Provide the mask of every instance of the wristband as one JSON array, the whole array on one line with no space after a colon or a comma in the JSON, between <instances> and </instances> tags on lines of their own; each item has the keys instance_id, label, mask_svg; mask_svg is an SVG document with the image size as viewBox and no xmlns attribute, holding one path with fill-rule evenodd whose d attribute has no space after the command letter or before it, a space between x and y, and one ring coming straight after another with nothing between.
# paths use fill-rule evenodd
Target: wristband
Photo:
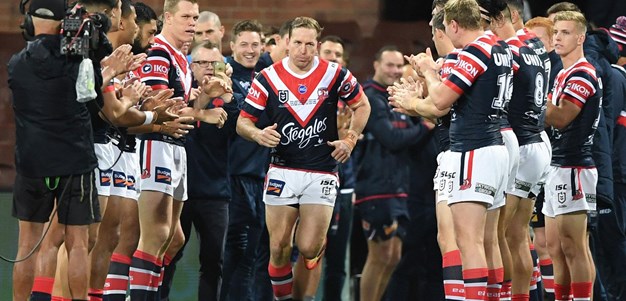
<instances>
[{"instance_id":1,"label":"wristband","mask_svg":"<svg viewBox=\"0 0 626 301\"><path fill-rule=\"evenodd\" d=\"M348 130L347 134L346 135L342 140L346 142L350 147L352 149L354 149L358 139L358 134L353 130Z\"/></svg>"},{"instance_id":2,"label":"wristband","mask_svg":"<svg viewBox=\"0 0 626 301\"><path fill-rule=\"evenodd\" d=\"M144 111L145 116L145 120L143 124L144 125L152 124L155 116L155 113L151 111Z\"/></svg>"}]
</instances>

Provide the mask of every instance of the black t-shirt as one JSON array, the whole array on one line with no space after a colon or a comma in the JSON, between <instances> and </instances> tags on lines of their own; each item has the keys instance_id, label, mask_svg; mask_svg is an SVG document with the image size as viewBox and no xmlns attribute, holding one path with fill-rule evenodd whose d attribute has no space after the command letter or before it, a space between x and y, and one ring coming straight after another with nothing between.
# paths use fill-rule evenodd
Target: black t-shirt
<instances>
[{"instance_id":1,"label":"black t-shirt","mask_svg":"<svg viewBox=\"0 0 626 301\"><path fill-rule=\"evenodd\" d=\"M94 152L91 119L86 105L76 101L75 85L81 58L69 58L60 54L60 35L39 35L22 50L11 58L8 65L8 82L13 95L13 106L15 114L16 132L16 168L18 173L25 176L34 177L60 176L85 173L94 170L98 164Z\"/></svg>"}]
</instances>

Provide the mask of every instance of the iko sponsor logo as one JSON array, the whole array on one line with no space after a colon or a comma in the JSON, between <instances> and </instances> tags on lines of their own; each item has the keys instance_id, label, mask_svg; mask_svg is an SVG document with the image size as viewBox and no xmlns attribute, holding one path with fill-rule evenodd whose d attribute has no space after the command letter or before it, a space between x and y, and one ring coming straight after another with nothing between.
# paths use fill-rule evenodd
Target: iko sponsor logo
<instances>
[{"instance_id":1,"label":"iko sponsor logo","mask_svg":"<svg viewBox=\"0 0 626 301\"><path fill-rule=\"evenodd\" d=\"M459 60L458 63L458 69L460 69L464 71L469 74L470 74L471 77L476 77L477 73L478 75L478 70L469 62L463 60Z\"/></svg>"},{"instance_id":2,"label":"iko sponsor logo","mask_svg":"<svg viewBox=\"0 0 626 301\"><path fill-rule=\"evenodd\" d=\"M569 90L576 92L580 94L584 97L586 98L589 97L589 96L591 92L585 87L576 83L572 83L568 85Z\"/></svg>"},{"instance_id":3,"label":"iko sponsor logo","mask_svg":"<svg viewBox=\"0 0 626 301\"><path fill-rule=\"evenodd\" d=\"M258 99L260 96L260 92L255 89L253 85L252 87L250 87L248 91L248 95L255 99Z\"/></svg>"},{"instance_id":4,"label":"iko sponsor logo","mask_svg":"<svg viewBox=\"0 0 626 301\"><path fill-rule=\"evenodd\" d=\"M288 145L293 143L297 143L299 148L302 149L306 147L310 144L311 140L317 139L318 145L323 144L323 140L320 138L319 140L319 134L327 129L327 123L326 125L327 118L320 120L316 118L305 128L301 128L295 123L291 122L285 125L281 130L282 137L280 141L281 145Z\"/></svg>"}]
</instances>

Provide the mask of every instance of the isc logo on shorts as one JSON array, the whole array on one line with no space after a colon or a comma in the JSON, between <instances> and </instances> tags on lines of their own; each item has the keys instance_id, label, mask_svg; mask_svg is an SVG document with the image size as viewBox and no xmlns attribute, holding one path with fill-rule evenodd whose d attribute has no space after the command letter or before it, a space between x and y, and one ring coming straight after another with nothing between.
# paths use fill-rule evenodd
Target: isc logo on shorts
<instances>
[{"instance_id":1,"label":"isc logo on shorts","mask_svg":"<svg viewBox=\"0 0 626 301\"><path fill-rule=\"evenodd\" d=\"M126 187L126 177L124 173L120 172L113 172L114 187Z\"/></svg>"},{"instance_id":2,"label":"isc logo on shorts","mask_svg":"<svg viewBox=\"0 0 626 301\"><path fill-rule=\"evenodd\" d=\"M155 167L156 176L155 177L155 182L162 183L169 185L171 185L172 175L171 170L166 168L160 167Z\"/></svg>"},{"instance_id":3,"label":"isc logo on shorts","mask_svg":"<svg viewBox=\"0 0 626 301\"><path fill-rule=\"evenodd\" d=\"M285 183L284 181L277 180L273 179L269 179L267 186L266 193L267 195L280 196L283 190Z\"/></svg>"},{"instance_id":4,"label":"isc logo on shorts","mask_svg":"<svg viewBox=\"0 0 626 301\"><path fill-rule=\"evenodd\" d=\"M100 186L110 186L111 182L112 171L110 170L106 170L108 171L100 171Z\"/></svg>"}]
</instances>

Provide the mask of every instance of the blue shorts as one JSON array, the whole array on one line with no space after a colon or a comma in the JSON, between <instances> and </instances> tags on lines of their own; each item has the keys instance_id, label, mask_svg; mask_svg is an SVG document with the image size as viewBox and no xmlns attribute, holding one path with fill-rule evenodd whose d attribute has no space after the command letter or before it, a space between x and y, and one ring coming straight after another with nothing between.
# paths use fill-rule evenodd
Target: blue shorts
<instances>
[{"instance_id":1,"label":"blue shorts","mask_svg":"<svg viewBox=\"0 0 626 301\"><path fill-rule=\"evenodd\" d=\"M367 240L384 241L396 236L403 240L406 235L407 227L409 223L409 215L405 198L391 198L389 199L379 199L371 200L357 204L356 207L360 212L364 234Z\"/></svg>"}]
</instances>

